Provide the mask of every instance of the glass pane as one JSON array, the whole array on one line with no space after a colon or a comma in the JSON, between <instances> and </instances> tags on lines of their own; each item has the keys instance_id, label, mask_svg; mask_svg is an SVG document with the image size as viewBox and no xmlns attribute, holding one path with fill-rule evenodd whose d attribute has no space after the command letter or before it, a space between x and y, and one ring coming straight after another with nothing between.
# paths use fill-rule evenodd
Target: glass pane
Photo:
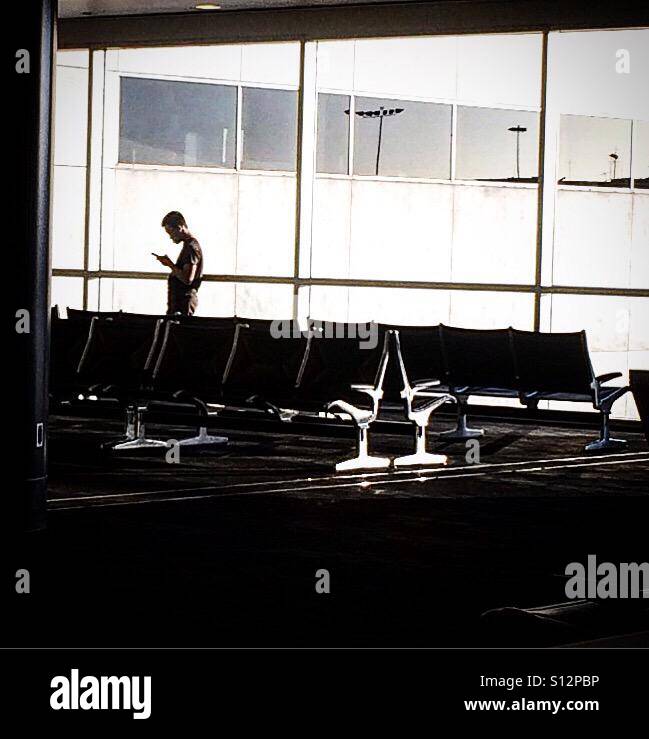
<instances>
[{"instance_id":1,"label":"glass pane","mask_svg":"<svg viewBox=\"0 0 649 739\"><path fill-rule=\"evenodd\" d=\"M316 171L320 173L341 174L348 174L349 132L349 119L348 112L350 105L350 96L321 93L318 96L317 149L317 160Z\"/></svg>"},{"instance_id":2,"label":"glass pane","mask_svg":"<svg viewBox=\"0 0 649 739\"><path fill-rule=\"evenodd\" d=\"M296 171L297 107L297 91L255 88L244 88L242 92L242 169Z\"/></svg>"},{"instance_id":3,"label":"glass pane","mask_svg":"<svg viewBox=\"0 0 649 739\"><path fill-rule=\"evenodd\" d=\"M559 184L612 186L619 187L630 187L630 164L631 120L571 115L561 115L558 180Z\"/></svg>"},{"instance_id":4,"label":"glass pane","mask_svg":"<svg viewBox=\"0 0 649 739\"><path fill-rule=\"evenodd\" d=\"M635 121L633 128L633 144L632 163L633 168L634 186L637 188L649 189L649 121Z\"/></svg>"},{"instance_id":5,"label":"glass pane","mask_svg":"<svg viewBox=\"0 0 649 739\"><path fill-rule=\"evenodd\" d=\"M235 166L236 119L236 87L231 86L124 77L121 82L119 162L132 163L231 168Z\"/></svg>"},{"instance_id":6,"label":"glass pane","mask_svg":"<svg viewBox=\"0 0 649 739\"><path fill-rule=\"evenodd\" d=\"M451 106L442 104L360 97L355 99L354 174L449 179L450 173Z\"/></svg>"},{"instance_id":7,"label":"glass pane","mask_svg":"<svg viewBox=\"0 0 649 739\"><path fill-rule=\"evenodd\" d=\"M457 133L456 179L472 180L524 182L538 182L538 112L458 106Z\"/></svg>"}]
</instances>

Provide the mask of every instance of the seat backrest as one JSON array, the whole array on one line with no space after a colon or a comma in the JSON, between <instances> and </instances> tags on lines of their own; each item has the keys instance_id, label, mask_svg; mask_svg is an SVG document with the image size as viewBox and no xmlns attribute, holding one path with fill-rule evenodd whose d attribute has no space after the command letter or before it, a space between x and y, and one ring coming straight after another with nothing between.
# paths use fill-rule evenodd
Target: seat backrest
<instances>
[{"instance_id":1,"label":"seat backrest","mask_svg":"<svg viewBox=\"0 0 649 739\"><path fill-rule=\"evenodd\" d=\"M151 382L155 390L172 392L183 391L206 400L221 397L223 378L233 347L236 328L233 324L222 327L197 326L182 322L168 321L165 326L164 335L159 353L152 372Z\"/></svg>"},{"instance_id":2,"label":"seat backrest","mask_svg":"<svg viewBox=\"0 0 649 739\"><path fill-rule=\"evenodd\" d=\"M90 320L95 317L106 318L122 315L120 311L96 311L72 308L68 307L66 310L68 318L72 318L79 319L83 318Z\"/></svg>"},{"instance_id":3,"label":"seat backrest","mask_svg":"<svg viewBox=\"0 0 649 739\"><path fill-rule=\"evenodd\" d=\"M286 334L279 335L262 326L242 324L238 326L237 336L232 358L224 382L224 392L226 399L241 401L253 396L257 396L270 402L280 401L294 397L298 377L309 345L309 334L296 331Z\"/></svg>"},{"instance_id":4,"label":"seat backrest","mask_svg":"<svg viewBox=\"0 0 649 739\"><path fill-rule=\"evenodd\" d=\"M79 380L85 384L116 385L122 387L137 387L143 380L143 375L159 337L161 321L123 321L110 318L101 318L95 317L92 321L86 345L79 363L78 372Z\"/></svg>"},{"instance_id":5,"label":"seat backrest","mask_svg":"<svg viewBox=\"0 0 649 739\"><path fill-rule=\"evenodd\" d=\"M592 395L594 391L591 387L593 373L588 351L585 332L563 333L543 333L511 329L511 339L519 389L523 392L550 392Z\"/></svg>"},{"instance_id":6,"label":"seat backrest","mask_svg":"<svg viewBox=\"0 0 649 739\"><path fill-rule=\"evenodd\" d=\"M383 384L388 361L388 343L389 337L386 333L375 345L367 346L363 339L345 338L327 338L314 331L311 341L306 363L303 368L298 389L298 397L305 402L326 402L344 398L350 393L351 384L364 384L376 387Z\"/></svg>"},{"instance_id":7,"label":"seat backrest","mask_svg":"<svg viewBox=\"0 0 649 739\"><path fill-rule=\"evenodd\" d=\"M404 373L410 386L419 381L430 380L438 380L445 383L445 372L438 326L402 326L390 324L380 324L380 331L381 335L390 330L395 331L394 353L388 366L384 386L387 399L393 400L398 398L400 393L404 386Z\"/></svg>"},{"instance_id":8,"label":"seat backrest","mask_svg":"<svg viewBox=\"0 0 649 739\"><path fill-rule=\"evenodd\" d=\"M234 317L230 316L197 316L176 316L171 318L181 323L194 326L206 327L225 328L232 326L234 323Z\"/></svg>"},{"instance_id":9,"label":"seat backrest","mask_svg":"<svg viewBox=\"0 0 649 739\"><path fill-rule=\"evenodd\" d=\"M284 319L271 319L251 318L235 316L234 319L235 323L242 324L254 329L264 330L270 332L273 326L287 325L291 323L292 319L288 318Z\"/></svg>"},{"instance_id":10,"label":"seat backrest","mask_svg":"<svg viewBox=\"0 0 649 739\"><path fill-rule=\"evenodd\" d=\"M517 386L513 357L511 349L509 329L470 329L440 325L440 335L447 382L452 388L473 387L482 387L499 388L515 390Z\"/></svg>"},{"instance_id":11,"label":"seat backrest","mask_svg":"<svg viewBox=\"0 0 649 739\"><path fill-rule=\"evenodd\" d=\"M54 395L61 393L75 384L78 378L77 373L78 366L88 339L91 324L91 320L87 318L76 319L72 318L65 319L54 317L51 321L50 360L50 392Z\"/></svg>"}]
</instances>

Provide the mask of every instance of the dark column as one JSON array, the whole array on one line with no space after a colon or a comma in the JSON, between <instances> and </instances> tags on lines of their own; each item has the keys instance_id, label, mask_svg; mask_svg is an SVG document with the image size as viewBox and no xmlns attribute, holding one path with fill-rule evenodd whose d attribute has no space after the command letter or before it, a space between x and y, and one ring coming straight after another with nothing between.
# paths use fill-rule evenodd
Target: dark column
<instances>
[{"instance_id":1,"label":"dark column","mask_svg":"<svg viewBox=\"0 0 649 739\"><path fill-rule=\"evenodd\" d=\"M4 99L4 120L10 125L5 140L11 165L5 170L5 181L8 186L7 210L3 210L3 236L2 281L11 295L9 353L4 359L10 378L4 388L14 408L11 420L6 419L11 443L9 464L14 472L13 483L5 487L5 500L11 511L11 522L15 529L26 531L44 528L45 522L49 317L51 146L53 80L56 22L56 0L22 0L12 8L12 21L5 29L5 48L9 50L9 72L11 95Z\"/></svg>"}]
</instances>

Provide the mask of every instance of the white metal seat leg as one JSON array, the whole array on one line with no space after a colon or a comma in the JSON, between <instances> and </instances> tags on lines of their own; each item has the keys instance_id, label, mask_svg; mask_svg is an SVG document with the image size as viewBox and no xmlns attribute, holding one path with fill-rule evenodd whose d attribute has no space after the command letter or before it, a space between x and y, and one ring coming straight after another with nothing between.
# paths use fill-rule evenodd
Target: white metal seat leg
<instances>
[{"instance_id":1,"label":"white metal seat leg","mask_svg":"<svg viewBox=\"0 0 649 739\"><path fill-rule=\"evenodd\" d=\"M144 419L144 414L146 410L146 406L138 406L137 409L135 425L135 434L133 439L118 443L112 447L115 450L127 450L145 448L150 448L167 447L167 443L161 440L149 439L146 436L146 427Z\"/></svg>"}]
</instances>

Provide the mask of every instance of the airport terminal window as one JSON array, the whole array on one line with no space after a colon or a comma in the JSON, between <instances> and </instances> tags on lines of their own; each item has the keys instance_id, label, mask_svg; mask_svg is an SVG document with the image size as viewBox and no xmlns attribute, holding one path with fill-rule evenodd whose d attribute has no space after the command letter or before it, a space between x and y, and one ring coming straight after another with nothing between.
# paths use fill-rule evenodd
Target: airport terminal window
<instances>
[{"instance_id":1,"label":"airport terminal window","mask_svg":"<svg viewBox=\"0 0 649 739\"><path fill-rule=\"evenodd\" d=\"M634 188L649 189L649 121L634 121L633 130L633 139L632 162L634 182Z\"/></svg>"},{"instance_id":2,"label":"airport terminal window","mask_svg":"<svg viewBox=\"0 0 649 739\"><path fill-rule=\"evenodd\" d=\"M350 96L321 93L318 96L317 147L317 160L316 171L320 173L337 174L348 174L349 138L349 120L348 113L350 106Z\"/></svg>"},{"instance_id":3,"label":"airport terminal window","mask_svg":"<svg viewBox=\"0 0 649 739\"><path fill-rule=\"evenodd\" d=\"M521 182L538 182L538 113L530 111L459 106L457 113L456 179L471 180Z\"/></svg>"},{"instance_id":4,"label":"airport terminal window","mask_svg":"<svg viewBox=\"0 0 649 739\"><path fill-rule=\"evenodd\" d=\"M122 77L121 81L120 114L119 162L130 163L235 168L237 89L233 86L128 77Z\"/></svg>"},{"instance_id":5,"label":"airport terminal window","mask_svg":"<svg viewBox=\"0 0 649 739\"><path fill-rule=\"evenodd\" d=\"M243 169L263 170L296 171L297 109L297 91L288 90L244 87L242 93L242 160L241 165Z\"/></svg>"},{"instance_id":6,"label":"airport terminal window","mask_svg":"<svg viewBox=\"0 0 649 739\"><path fill-rule=\"evenodd\" d=\"M440 179L450 179L450 158L452 106L443 104L373 98L357 97L355 101L354 134L354 175L371 175Z\"/></svg>"},{"instance_id":7,"label":"airport terminal window","mask_svg":"<svg viewBox=\"0 0 649 739\"><path fill-rule=\"evenodd\" d=\"M631 120L574 115L561 115L560 134L558 183L564 185L590 185L616 187L630 187Z\"/></svg>"}]
</instances>

